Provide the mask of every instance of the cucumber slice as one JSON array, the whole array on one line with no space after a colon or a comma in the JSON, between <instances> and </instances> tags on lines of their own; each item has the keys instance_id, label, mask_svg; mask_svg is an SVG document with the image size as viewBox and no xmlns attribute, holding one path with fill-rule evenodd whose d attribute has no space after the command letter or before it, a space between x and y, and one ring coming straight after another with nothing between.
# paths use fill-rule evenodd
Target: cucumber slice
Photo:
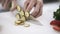
<instances>
[{"instance_id":1,"label":"cucumber slice","mask_svg":"<svg viewBox=\"0 0 60 34\"><path fill-rule=\"evenodd\" d=\"M24 12L22 11L19 12L21 16L24 16Z\"/></svg>"},{"instance_id":2,"label":"cucumber slice","mask_svg":"<svg viewBox=\"0 0 60 34\"><path fill-rule=\"evenodd\" d=\"M25 23L24 26L25 27L30 27L30 24Z\"/></svg>"},{"instance_id":3,"label":"cucumber slice","mask_svg":"<svg viewBox=\"0 0 60 34\"><path fill-rule=\"evenodd\" d=\"M19 13L17 13L16 16L17 19L20 19L21 18Z\"/></svg>"},{"instance_id":4,"label":"cucumber slice","mask_svg":"<svg viewBox=\"0 0 60 34\"><path fill-rule=\"evenodd\" d=\"M15 22L16 25L20 25L21 23L22 22L18 20L16 21Z\"/></svg>"},{"instance_id":5,"label":"cucumber slice","mask_svg":"<svg viewBox=\"0 0 60 34\"><path fill-rule=\"evenodd\" d=\"M23 21L26 21L25 17L24 16L20 19Z\"/></svg>"},{"instance_id":6,"label":"cucumber slice","mask_svg":"<svg viewBox=\"0 0 60 34\"><path fill-rule=\"evenodd\" d=\"M31 14L27 11L25 11L25 16L27 19L30 15Z\"/></svg>"},{"instance_id":7,"label":"cucumber slice","mask_svg":"<svg viewBox=\"0 0 60 34\"><path fill-rule=\"evenodd\" d=\"M24 23L24 21L20 20L15 21L15 24L18 25L23 25Z\"/></svg>"},{"instance_id":8,"label":"cucumber slice","mask_svg":"<svg viewBox=\"0 0 60 34\"><path fill-rule=\"evenodd\" d=\"M20 11L21 11L21 9L19 5L17 5L17 10Z\"/></svg>"}]
</instances>

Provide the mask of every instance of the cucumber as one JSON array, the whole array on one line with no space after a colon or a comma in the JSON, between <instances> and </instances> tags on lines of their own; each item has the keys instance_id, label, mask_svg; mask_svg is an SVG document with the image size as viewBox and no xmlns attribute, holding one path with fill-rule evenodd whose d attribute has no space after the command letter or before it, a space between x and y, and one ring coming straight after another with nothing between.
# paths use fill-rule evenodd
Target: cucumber
<instances>
[{"instance_id":1,"label":"cucumber","mask_svg":"<svg viewBox=\"0 0 60 34\"><path fill-rule=\"evenodd\" d=\"M23 25L24 23L24 21L20 20L15 21L15 24L18 25Z\"/></svg>"},{"instance_id":2,"label":"cucumber","mask_svg":"<svg viewBox=\"0 0 60 34\"><path fill-rule=\"evenodd\" d=\"M17 19L20 19L21 17L19 13L17 13L16 16Z\"/></svg>"},{"instance_id":3,"label":"cucumber","mask_svg":"<svg viewBox=\"0 0 60 34\"><path fill-rule=\"evenodd\" d=\"M21 8L18 4L17 6L17 10L20 11L21 11Z\"/></svg>"},{"instance_id":4,"label":"cucumber","mask_svg":"<svg viewBox=\"0 0 60 34\"><path fill-rule=\"evenodd\" d=\"M30 15L31 14L27 11L25 11L25 16L27 19Z\"/></svg>"}]
</instances>

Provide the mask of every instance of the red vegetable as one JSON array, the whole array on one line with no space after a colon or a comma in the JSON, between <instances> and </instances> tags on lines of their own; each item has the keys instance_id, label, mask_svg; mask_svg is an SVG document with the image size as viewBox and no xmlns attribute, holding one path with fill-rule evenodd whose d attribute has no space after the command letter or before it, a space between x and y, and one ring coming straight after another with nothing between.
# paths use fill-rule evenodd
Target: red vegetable
<instances>
[{"instance_id":1,"label":"red vegetable","mask_svg":"<svg viewBox=\"0 0 60 34\"><path fill-rule=\"evenodd\" d=\"M52 25L56 25L60 27L60 20L54 20L49 24Z\"/></svg>"},{"instance_id":2,"label":"red vegetable","mask_svg":"<svg viewBox=\"0 0 60 34\"><path fill-rule=\"evenodd\" d=\"M54 30L59 31L60 31L60 20L55 20L51 21L50 25L52 25Z\"/></svg>"},{"instance_id":3,"label":"red vegetable","mask_svg":"<svg viewBox=\"0 0 60 34\"><path fill-rule=\"evenodd\" d=\"M57 31L60 31L60 27L56 26L54 26L53 29Z\"/></svg>"}]
</instances>

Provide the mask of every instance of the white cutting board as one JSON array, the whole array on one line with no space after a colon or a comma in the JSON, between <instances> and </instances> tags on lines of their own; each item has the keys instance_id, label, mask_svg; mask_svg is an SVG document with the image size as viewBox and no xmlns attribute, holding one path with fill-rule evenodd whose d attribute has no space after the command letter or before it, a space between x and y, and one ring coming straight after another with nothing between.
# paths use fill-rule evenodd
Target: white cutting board
<instances>
[{"instance_id":1,"label":"white cutting board","mask_svg":"<svg viewBox=\"0 0 60 34\"><path fill-rule=\"evenodd\" d=\"M11 12L0 13L0 24L2 27L2 31L0 33L3 34L60 34L60 32L58 32L52 29L50 25L50 21L53 20L53 11L54 11L58 8L59 4L60 3L47 3L49 4L44 4L43 11L43 13L41 17L37 18L37 21L33 22L35 21L30 22L26 22L30 24L30 27L27 27L27 28L23 26L15 26L15 24L14 23L16 18L15 17ZM39 24L43 24L41 25L37 25L37 23ZM35 24L35 22L36 22L36 23Z\"/></svg>"}]
</instances>

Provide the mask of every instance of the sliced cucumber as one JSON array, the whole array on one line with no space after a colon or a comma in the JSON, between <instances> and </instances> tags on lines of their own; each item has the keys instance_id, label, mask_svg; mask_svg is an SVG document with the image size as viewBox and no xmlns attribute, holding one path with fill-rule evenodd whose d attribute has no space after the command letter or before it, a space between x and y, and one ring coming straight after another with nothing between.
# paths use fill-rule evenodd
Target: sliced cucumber
<instances>
[{"instance_id":1,"label":"sliced cucumber","mask_svg":"<svg viewBox=\"0 0 60 34\"><path fill-rule=\"evenodd\" d=\"M26 23L25 22L24 27L29 27L31 25Z\"/></svg>"},{"instance_id":2,"label":"sliced cucumber","mask_svg":"<svg viewBox=\"0 0 60 34\"><path fill-rule=\"evenodd\" d=\"M19 13L17 13L16 16L17 19L20 19L21 18Z\"/></svg>"},{"instance_id":3,"label":"sliced cucumber","mask_svg":"<svg viewBox=\"0 0 60 34\"><path fill-rule=\"evenodd\" d=\"M21 9L19 5L17 5L17 10L20 11L21 11Z\"/></svg>"},{"instance_id":4,"label":"sliced cucumber","mask_svg":"<svg viewBox=\"0 0 60 34\"><path fill-rule=\"evenodd\" d=\"M27 19L30 15L28 11L25 12L25 16Z\"/></svg>"},{"instance_id":5,"label":"sliced cucumber","mask_svg":"<svg viewBox=\"0 0 60 34\"><path fill-rule=\"evenodd\" d=\"M24 12L22 11L19 12L21 16L24 16Z\"/></svg>"},{"instance_id":6,"label":"sliced cucumber","mask_svg":"<svg viewBox=\"0 0 60 34\"><path fill-rule=\"evenodd\" d=\"M22 22L18 20L16 21L15 22L16 25L20 25L21 23Z\"/></svg>"},{"instance_id":7,"label":"sliced cucumber","mask_svg":"<svg viewBox=\"0 0 60 34\"><path fill-rule=\"evenodd\" d=\"M15 21L15 24L18 25L23 25L24 23L24 21L20 20Z\"/></svg>"},{"instance_id":8,"label":"sliced cucumber","mask_svg":"<svg viewBox=\"0 0 60 34\"><path fill-rule=\"evenodd\" d=\"M25 17L24 16L20 19L23 21L26 21Z\"/></svg>"}]
</instances>

